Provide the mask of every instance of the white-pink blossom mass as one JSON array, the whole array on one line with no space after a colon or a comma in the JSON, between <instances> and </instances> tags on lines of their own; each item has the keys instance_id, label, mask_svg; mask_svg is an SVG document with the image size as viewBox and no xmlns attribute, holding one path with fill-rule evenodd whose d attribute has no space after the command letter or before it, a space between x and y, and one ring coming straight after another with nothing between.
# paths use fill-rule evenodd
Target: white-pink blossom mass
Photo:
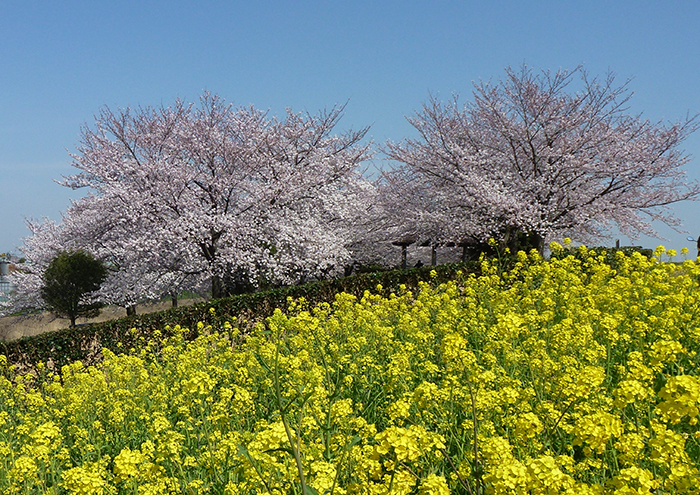
<instances>
[{"instance_id":1,"label":"white-pink blossom mass","mask_svg":"<svg viewBox=\"0 0 700 495\"><path fill-rule=\"evenodd\" d=\"M616 85L613 75L592 79L582 68L536 73L526 66L507 70L503 80L475 84L473 99L462 106L456 97L446 104L432 97L410 120L419 137L385 145L384 155L395 163L375 182L361 170L377 152L366 138L368 128L336 132L344 106L315 114L287 112L281 119L251 107L235 107L206 92L195 105L178 100L169 107L110 110L104 107L93 126L84 126L73 164L78 172L59 181L62 185L88 192L65 211L61 223L29 221L30 235L22 249L28 261L13 277L18 290L10 304L14 310L41 306L39 294L42 272L59 251L83 249L105 263L111 272L97 295L104 302L129 307L140 301L172 296L187 290L208 292L215 298L246 291L350 273L353 266L378 263L397 264L399 246L405 255L408 244L433 245L433 263L437 247L453 246L482 248L491 237L504 248L543 250L547 241L567 237L583 242L604 238L613 226L629 236L653 233L652 220L678 225L667 206L700 197L700 184L689 182L683 169L689 158L679 146L699 125L694 116L675 123L651 122L626 111L630 95L626 84Z\"/></svg>"},{"instance_id":2,"label":"white-pink blossom mass","mask_svg":"<svg viewBox=\"0 0 700 495\"><path fill-rule=\"evenodd\" d=\"M486 82L475 84L473 100L461 106L457 97L445 104L432 97L410 121L419 134L418 138L388 144L387 155L402 165L397 172L390 173L388 182L394 198L404 199L393 206L413 222L409 229L424 237L459 241L470 238L477 242L493 238L512 248L533 247L542 250L546 240L565 236L581 241L601 240L613 226L633 238L637 233L653 234L651 220L659 220L671 226L679 224L667 207L673 203L699 197L700 185L687 181L683 167L689 160L679 147L685 138L699 127L697 118L689 118L673 124L654 123L626 112L630 95L625 84L617 86L612 74L601 80L591 78L582 68L536 73L523 65L519 70L507 69L505 78L494 83Z\"/></svg>"}]
</instances>

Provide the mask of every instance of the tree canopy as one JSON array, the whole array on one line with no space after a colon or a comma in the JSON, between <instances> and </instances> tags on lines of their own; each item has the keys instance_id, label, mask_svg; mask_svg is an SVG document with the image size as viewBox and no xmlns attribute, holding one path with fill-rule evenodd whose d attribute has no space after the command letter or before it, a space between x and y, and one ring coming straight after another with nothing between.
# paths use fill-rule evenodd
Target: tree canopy
<instances>
[{"instance_id":1,"label":"tree canopy","mask_svg":"<svg viewBox=\"0 0 700 495\"><path fill-rule=\"evenodd\" d=\"M284 119L270 118L264 113L251 107L234 108L216 96L205 94L197 107L178 100L172 107L100 112L94 128L83 128L82 142L72 164L81 172L63 180L64 186L90 189L91 193L74 203L64 215L60 237L92 252L115 268L104 292L111 300L150 297L197 286L209 280L213 298L268 283L292 283L340 268L350 257L348 247L353 241L350 221L365 207L364 196L371 193L357 169L369 156L369 144L361 144L367 129L332 134L344 108L340 107L314 115L288 112Z\"/></svg>"},{"instance_id":2,"label":"tree canopy","mask_svg":"<svg viewBox=\"0 0 700 495\"><path fill-rule=\"evenodd\" d=\"M70 319L70 327L75 327L77 317L94 317L98 315L103 304L94 297L107 275L107 270L103 263L84 251L60 252L49 264L43 275L43 284L40 291L41 296L47 308L58 316Z\"/></svg>"},{"instance_id":3,"label":"tree canopy","mask_svg":"<svg viewBox=\"0 0 700 495\"><path fill-rule=\"evenodd\" d=\"M536 73L524 66L519 70L507 69L505 78L494 83L476 83L472 101L461 106L457 97L447 104L432 97L410 121L421 137L388 144L387 155L404 166L392 175L393 195L405 199L395 204L410 218L419 218L413 227L428 237L471 238L479 242L492 237L508 245L519 239L542 249L545 239L564 235L583 241L602 238L613 225L632 237L641 232L654 235L651 220L659 220L675 227L679 223L668 208L670 204L699 197L700 185L688 183L682 168L689 159L678 147L699 125L692 117L673 124L653 123L627 111L629 96L626 83L618 87L611 73L603 80L591 79L583 69Z\"/></svg>"},{"instance_id":4,"label":"tree canopy","mask_svg":"<svg viewBox=\"0 0 700 495\"><path fill-rule=\"evenodd\" d=\"M384 173L378 182L363 175L361 168L374 154L373 143L364 141L369 128L335 132L345 107L337 106L314 115L287 110L281 119L251 107L235 107L206 92L197 105L177 100L172 106L113 110L103 108L93 126L85 126L72 164L79 172L60 181L65 186L89 191L66 210L60 223L29 221L31 233L22 250L29 263L12 278L18 289L12 303L15 309L35 307L45 271L58 252L83 250L105 263L109 272L96 297L103 302L129 307L140 301L158 299L189 290L202 293L205 286L214 298L266 286L290 284L349 272L357 264L396 264L408 245L457 246L478 255L491 237L510 250L536 248L542 251L546 241L566 237L582 242L599 241L614 227L633 238L638 232L653 235L652 220L679 226L669 207L678 201L698 199L700 184L688 182L683 167L690 159L679 146L699 126L695 117L672 123L650 121L629 113L627 84L618 85L611 73L603 79L590 78L582 68L536 73L524 65L518 70L508 68L503 79L475 84L472 100L461 105L457 96L445 104L432 96L410 120L419 137L385 145L385 156L399 165Z\"/></svg>"}]
</instances>

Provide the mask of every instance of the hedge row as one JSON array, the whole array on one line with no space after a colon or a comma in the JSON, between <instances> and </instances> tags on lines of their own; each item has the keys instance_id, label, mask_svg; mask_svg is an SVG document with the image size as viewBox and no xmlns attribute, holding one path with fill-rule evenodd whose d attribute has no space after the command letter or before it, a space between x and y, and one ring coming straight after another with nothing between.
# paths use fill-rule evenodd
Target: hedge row
<instances>
[{"instance_id":1,"label":"hedge row","mask_svg":"<svg viewBox=\"0 0 700 495\"><path fill-rule=\"evenodd\" d=\"M85 364L91 364L101 359L101 348L107 348L115 352L133 347L144 339L150 339L156 330L165 336L169 335L165 327L179 326L190 329L189 339L198 335L198 323L215 326L234 316L244 321L258 321L271 315L276 308L287 308L289 298L305 298L311 306L321 302L333 301L336 294L342 292L360 296L368 289L375 290L379 284L387 294L398 291L400 286L417 287L419 281L429 281L432 269L437 273L436 282L446 281L454 277L457 271L476 272L479 266L478 261L380 272L365 273L334 279L319 281L297 286L291 286L215 300L211 300L190 306L178 307L160 312L138 315L51 332L32 337L26 337L10 342L0 342L0 354L4 354L10 363L30 368L40 361L57 368L79 359Z\"/></svg>"},{"instance_id":2,"label":"hedge row","mask_svg":"<svg viewBox=\"0 0 700 495\"><path fill-rule=\"evenodd\" d=\"M242 321L259 321L271 315L276 308L287 308L289 298L296 299L305 298L311 307L317 303L333 301L336 293L345 292L359 297L368 289L375 291L380 284L386 294L399 291L400 284L415 289L420 281L429 281L432 269L437 273L434 282L440 283L453 279L457 271L476 273L480 271L480 264L476 260L470 262L366 273L246 294L215 300L210 300L190 306L173 308L162 312L138 315L51 332L10 342L0 342L0 354L4 354L10 363L30 368L40 361L57 368L77 360L89 365L100 360L103 348L107 348L116 353L134 347L144 339L151 339L157 330L164 336L170 335L166 328L179 325L190 330L188 337L194 339L198 334L198 323L215 326L235 316ZM606 257L607 263L615 267L615 252L620 250L628 256L636 251L647 257L652 257L652 250L635 247L611 248L595 247L587 250L594 250ZM581 253L578 248L566 248L552 256L562 258L570 255L580 257ZM507 269L513 259L501 258L502 269Z\"/></svg>"}]
</instances>

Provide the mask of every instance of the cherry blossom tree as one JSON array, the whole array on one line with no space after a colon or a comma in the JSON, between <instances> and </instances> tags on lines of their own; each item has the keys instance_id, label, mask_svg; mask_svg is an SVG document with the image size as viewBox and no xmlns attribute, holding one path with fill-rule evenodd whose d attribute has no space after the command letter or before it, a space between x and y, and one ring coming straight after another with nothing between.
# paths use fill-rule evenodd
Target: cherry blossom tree
<instances>
[{"instance_id":1,"label":"cherry blossom tree","mask_svg":"<svg viewBox=\"0 0 700 495\"><path fill-rule=\"evenodd\" d=\"M432 247L434 253L438 247L470 241L477 242L475 235L484 226L475 222L476 216L469 211L462 208L449 207L450 203L441 197L441 193L448 192L446 188L435 188L435 181L426 181L419 173L406 167L385 172L379 185L379 200L386 217L386 226L384 230L396 246L401 246L404 253L407 246L412 244Z\"/></svg>"},{"instance_id":2,"label":"cherry blossom tree","mask_svg":"<svg viewBox=\"0 0 700 495\"><path fill-rule=\"evenodd\" d=\"M674 227L680 225L667 206L680 201L697 199L700 189L697 183L688 183L682 168L690 159L678 147L699 125L694 117L673 124L655 123L628 113L629 94L626 83L618 87L610 73L604 80L592 79L582 70L534 73L524 65L519 71L508 68L503 81L475 83L474 100L461 107L457 97L445 105L432 97L410 121L419 134L419 138L388 144L387 155L402 164L402 169L392 175L396 205L409 219L408 228L421 231L425 236L449 237L458 242L469 238L482 241L492 237L509 247L527 246L543 249L545 240L565 235L582 241L604 238L610 227L615 226L624 234L634 237L639 233L655 234L650 221L658 220Z\"/></svg>"},{"instance_id":3,"label":"cherry blossom tree","mask_svg":"<svg viewBox=\"0 0 700 495\"><path fill-rule=\"evenodd\" d=\"M69 206L60 224L35 222L23 249L34 262L18 283L28 291L37 284L42 270L57 251L81 248L104 262L111 272L100 290L102 300L128 307L143 299L151 299L208 283L214 298L266 284L288 284L341 271L351 258L356 223L374 186L360 175L358 167L370 157L371 144L362 142L368 129L333 133L344 111L342 106L315 115L287 112L283 119L272 118L252 107L235 108L207 92L197 106L178 101L168 108L103 109L93 127L84 127L73 165L79 172L60 181L63 186L88 189L89 193Z\"/></svg>"},{"instance_id":4,"label":"cherry blossom tree","mask_svg":"<svg viewBox=\"0 0 700 495\"><path fill-rule=\"evenodd\" d=\"M24 240L24 245L22 249L25 262L21 264L21 268L11 274L10 279L16 289L8 300L0 304L0 314L29 310L44 307L44 302L40 295L43 284L42 277L51 260L62 251L67 249L61 237L61 226L50 220L44 219L43 221L27 220L27 226L33 234Z\"/></svg>"},{"instance_id":5,"label":"cherry blossom tree","mask_svg":"<svg viewBox=\"0 0 700 495\"><path fill-rule=\"evenodd\" d=\"M245 282L289 283L302 278L318 275L332 265L341 265L349 255L331 219L342 215L335 208L354 183L362 179L357 172L358 165L369 157L369 144L361 144L367 129L334 135L333 131L342 115L342 106L315 116L288 111L284 119L270 118L254 108L234 108L215 96L204 94L198 108L178 101L172 108L101 113L96 130L86 129L74 165L83 172L64 181L71 187L89 187L96 191L95 202L110 203L108 210L116 223L133 229L127 247L121 231L114 238L131 252L138 245L151 256L160 257L155 264L149 258L146 264L190 277L211 280L212 296L218 297L237 290L236 285Z\"/></svg>"},{"instance_id":6,"label":"cherry blossom tree","mask_svg":"<svg viewBox=\"0 0 700 495\"><path fill-rule=\"evenodd\" d=\"M386 215L379 198L379 191L376 180L369 180L360 178L347 184L339 194L331 196L334 203L325 209L335 213L327 218L334 232L344 240L343 248L348 253L341 270L335 270L327 275L350 275L358 267L386 263L386 248L388 244ZM365 170L361 176L368 175Z\"/></svg>"}]
</instances>

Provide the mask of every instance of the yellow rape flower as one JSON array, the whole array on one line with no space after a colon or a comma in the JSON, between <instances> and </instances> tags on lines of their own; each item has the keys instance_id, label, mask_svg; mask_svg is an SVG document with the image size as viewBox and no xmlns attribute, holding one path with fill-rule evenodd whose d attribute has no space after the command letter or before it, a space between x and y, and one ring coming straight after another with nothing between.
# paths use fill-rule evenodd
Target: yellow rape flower
<instances>
[{"instance_id":1,"label":"yellow rape flower","mask_svg":"<svg viewBox=\"0 0 700 495\"><path fill-rule=\"evenodd\" d=\"M336 478L336 469L335 465L325 461L316 461L312 463L311 462L309 482L312 487L319 493L330 492L331 488L334 486Z\"/></svg>"},{"instance_id":2,"label":"yellow rape flower","mask_svg":"<svg viewBox=\"0 0 700 495\"><path fill-rule=\"evenodd\" d=\"M615 443L614 446L618 453L620 464L633 464L640 460L645 446L645 436L635 432L624 433Z\"/></svg>"},{"instance_id":3,"label":"yellow rape flower","mask_svg":"<svg viewBox=\"0 0 700 495\"><path fill-rule=\"evenodd\" d=\"M667 429L663 424L653 423L652 427L654 435L648 442L651 452L650 458L659 465L669 467L676 464L688 462L688 458L685 448L685 440L684 436L672 430Z\"/></svg>"},{"instance_id":4,"label":"yellow rape flower","mask_svg":"<svg viewBox=\"0 0 700 495\"><path fill-rule=\"evenodd\" d=\"M21 455L15 459L9 472L9 476L17 482L22 483L22 482L33 481L36 477L38 473L38 467L34 458L28 455Z\"/></svg>"},{"instance_id":5,"label":"yellow rape flower","mask_svg":"<svg viewBox=\"0 0 700 495\"><path fill-rule=\"evenodd\" d=\"M158 345L144 339L132 355L103 352L103 361L94 367L75 362L58 374L40 373L34 378L0 366L0 493L92 493L121 491L143 495L217 490L227 493L286 493L301 480L280 415L287 420L308 484L320 492L333 489L335 494L442 493L464 490L460 478L474 480L478 465L485 494L573 494L694 493L699 473L697 418L700 406L695 353L700 349L700 268L693 260L677 266L616 252L611 268L602 252L583 249L574 256L548 261L519 252L515 269L506 275L496 263L484 262L486 276L467 275L435 288L436 282L385 297L367 292L363 300L340 294L334 302L313 308L303 300L290 315L278 310L271 319L248 326L232 346L230 323L208 328L193 341L185 341L186 330ZM113 461L96 461L99 452L118 452ZM278 377L270 368L277 361Z\"/></svg>"},{"instance_id":6,"label":"yellow rape flower","mask_svg":"<svg viewBox=\"0 0 700 495\"><path fill-rule=\"evenodd\" d=\"M86 463L84 465L75 467L65 471L61 475L62 479L61 486L67 490L72 495L105 495L117 493L115 487L109 483L108 479L109 475L105 468L106 460L96 462Z\"/></svg>"},{"instance_id":7,"label":"yellow rape flower","mask_svg":"<svg viewBox=\"0 0 700 495\"><path fill-rule=\"evenodd\" d=\"M544 427L537 415L531 412L530 412L519 415L515 420L514 425L515 429L514 433L516 437L522 440L533 438L543 431Z\"/></svg>"},{"instance_id":8,"label":"yellow rape flower","mask_svg":"<svg viewBox=\"0 0 700 495\"><path fill-rule=\"evenodd\" d=\"M408 418L410 414L411 401L407 398L403 398L396 401L390 405L387 409L387 413L390 419L394 422L399 425L403 425L403 420Z\"/></svg>"},{"instance_id":9,"label":"yellow rape flower","mask_svg":"<svg viewBox=\"0 0 700 495\"><path fill-rule=\"evenodd\" d=\"M589 415L585 416L577 421L573 429L573 432L575 436L574 445L585 445L584 452L590 452L591 450L599 454L605 450L610 439L619 437L622 433L622 423L619 417L603 411L599 411Z\"/></svg>"},{"instance_id":10,"label":"yellow rape flower","mask_svg":"<svg viewBox=\"0 0 700 495\"><path fill-rule=\"evenodd\" d=\"M631 379L629 380L624 380L619 383L617 389L614 391L615 399L614 403L616 407L622 407L636 402L645 400L653 395L653 390L643 384L637 380Z\"/></svg>"},{"instance_id":11,"label":"yellow rape flower","mask_svg":"<svg viewBox=\"0 0 700 495\"><path fill-rule=\"evenodd\" d=\"M430 474L422 480L419 486L419 495L450 495L450 489L444 477L436 474Z\"/></svg>"},{"instance_id":12,"label":"yellow rape flower","mask_svg":"<svg viewBox=\"0 0 700 495\"><path fill-rule=\"evenodd\" d=\"M423 426L417 425L412 425L407 428L392 426L374 436L377 443L375 448L377 453L382 454L387 454L391 449L395 453L396 459L400 462L412 462L418 459L422 455L429 452L432 449L440 449L445 447L444 438L440 435L427 431Z\"/></svg>"},{"instance_id":13,"label":"yellow rape flower","mask_svg":"<svg viewBox=\"0 0 700 495\"><path fill-rule=\"evenodd\" d=\"M126 446L115 458L113 471L115 476L115 481L119 482L127 480L130 478L139 478L141 466L147 461L147 457L145 456L138 450L133 451Z\"/></svg>"},{"instance_id":14,"label":"yellow rape flower","mask_svg":"<svg viewBox=\"0 0 700 495\"><path fill-rule=\"evenodd\" d=\"M616 489L615 493L628 494L651 495L653 490L660 486L659 481L655 480L653 474L648 470L634 466L621 469L619 474L611 480L610 485Z\"/></svg>"},{"instance_id":15,"label":"yellow rape flower","mask_svg":"<svg viewBox=\"0 0 700 495\"><path fill-rule=\"evenodd\" d=\"M671 376L665 385L659 392L659 397L664 400L656 407L655 411L663 418L673 424L678 424L684 417L688 416L691 425L696 425L698 421L699 408L700 404L700 380L693 376L687 375Z\"/></svg>"},{"instance_id":16,"label":"yellow rape flower","mask_svg":"<svg viewBox=\"0 0 700 495\"><path fill-rule=\"evenodd\" d=\"M543 456L532 460L527 465L528 473L531 480L529 484L535 493L562 493L575 486L575 479L563 472L553 457L549 456Z\"/></svg>"}]
</instances>

